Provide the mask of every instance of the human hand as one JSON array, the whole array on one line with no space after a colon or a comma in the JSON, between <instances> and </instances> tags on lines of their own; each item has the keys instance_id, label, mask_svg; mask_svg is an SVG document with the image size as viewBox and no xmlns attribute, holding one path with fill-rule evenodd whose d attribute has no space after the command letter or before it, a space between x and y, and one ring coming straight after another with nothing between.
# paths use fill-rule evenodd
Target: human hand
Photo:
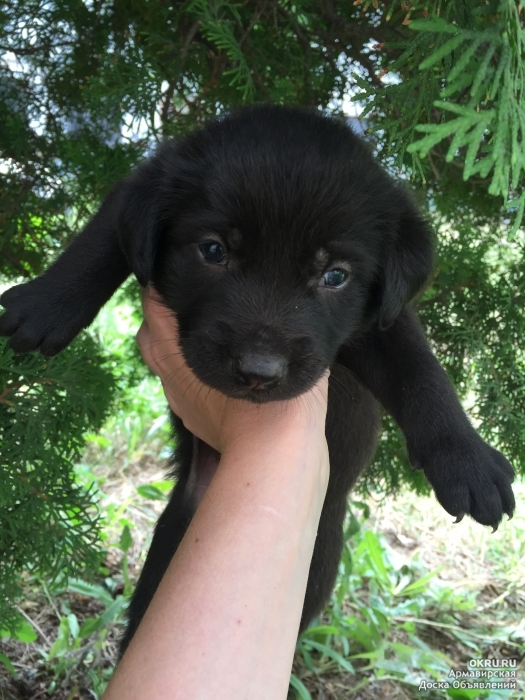
<instances>
[{"instance_id":1,"label":"human hand","mask_svg":"<svg viewBox=\"0 0 525 700\"><path fill-rule=\"evenodd\" d=\"M174 413L180 417L188 430L222 454L229 444L249 434L251 430L272 430L281 433L298 429L315 435L324 443L324 427L326 415L328 384L327 372L310 391L290 401L255 404L239 399L228 397L216 390L203 384L186 364L178 340L177 318L156 298L153 290L145 288L142 297L142 305L145 319L137 335L137 341L144 360L153 372L160 377L167 399Z\"/></svg>"},{"instance_id":2,"label":"human hand","mask_svg":"<svg viewBox=\"0 0 525 700\"><path fill-rule=\"evenodd\" d=\"M143 291L144 322L136 337L145 361L160 378L171 407L192 433L222 454L205 493L103 698L117 700L124 698L164 697L172 690L179 697L205 697L224 698L253 696L277 698L285 697L313 553L329 478L329 463L325 429L328 383L326 374L311 391L289 401L255 404L226 396L202 384L185 363L178 341L177 324L171 311L157 301L151 289ZM199 457L191 467L195 478L193 490L199 478ZM170 532L159 529L154 537L170 537ZM187 495L189 478L182 486Z\"/></svg>"}]
</instances>

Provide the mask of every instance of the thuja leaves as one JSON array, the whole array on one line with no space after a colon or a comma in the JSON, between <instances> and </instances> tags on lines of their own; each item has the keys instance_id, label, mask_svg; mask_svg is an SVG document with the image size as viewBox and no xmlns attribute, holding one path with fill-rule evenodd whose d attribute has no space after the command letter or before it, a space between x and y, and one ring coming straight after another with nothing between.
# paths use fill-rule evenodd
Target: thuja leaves
<instances>
[{"instance_id":1,"label":"thuja leaves","mask_svg":"<svg viewBox=\"0 0 525 700\"><path fill-rule=\"evenodd\" d=\"M236 36L235 28L242 28L242 20L238 12L237 5L219 0L193 0L188 7L188 12L193 12L198 18L204 36L212 42L216 49L224 51L233 66L223 72L223 76L229 76L229 85L237 87L240 91L244 100L251 101L255 94L255 87L249 64L244 53L240 42Z\"/></svg>"},{"instance_id":2,"label":"thuja leaves","mask_svg":"<svg viewBox=\"0 0 525 700\"><path fill-rule=\"evenodd\" d=\"M489 194L505 197L509 208L517 210L511 237L520 225L525 204L522 180L525 169L525 31L518 6L512 1L506 0L499 4L490 28L466 29L438 18L420 19L411 23L410 28L426 35L431 45L437 44L437 48L419 64L420 71L435 70L434 80L442 78L444 84L439 98L432 103L440 116L435 122L415 124L415 131L424 135L407 146L407 151L424 158L439 142L448 143L446 162L456 160L463 163L463 180L476 176L490 179Z\"/></svg>"},{"instance_id":3,"label":"thuja leaves","mask_svg":"<svg viewBox=\"0 0 525 700\"><path fill-rule=\"evenodd\" d=\"M385 33L385 42L372 46L382 67L380 74L382 85L357 71L353 74L358 89L352 99L365 106L362 115L375 137L387 162L401 168L425 185L434 181L441 189L456 169L470 186L502 198L513 215L512 239L520 225L525 205L523 182L525 171L525 12L515 0L489 0L485 2L426 0L403 3L392 0L384 10L387 21L403 26L396 40ZM374 5L360 4L372 14ZM445 163L453 164L447 173Z\"/></svg>"},{"instance_id":4,"label":"thuja leaves","mask_svg":"<svg viewBox=\"0 0 525 700\"><path fill-rule=\"evenodd\" d=\"M46 360L38 354L14 356L4 339L0 339L0 628L14 625L13 601L20 592L20 576L25 571L51 581L79 574L84 570L97 571L100 555L98 536L98 514L90 492L83 489L75 481L72 464L81 456L84 445L83 434L88 430L98 430L104 421L112 399L115 382L95 342L87 334L76 341L73 346L51 360Z\"/></svg>"}]
</instances>

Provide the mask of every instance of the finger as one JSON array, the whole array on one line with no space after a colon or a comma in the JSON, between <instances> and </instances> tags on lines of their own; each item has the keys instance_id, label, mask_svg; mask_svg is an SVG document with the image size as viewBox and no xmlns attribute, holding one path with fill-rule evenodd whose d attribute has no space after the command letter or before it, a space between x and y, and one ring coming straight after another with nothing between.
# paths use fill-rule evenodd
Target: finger
<instances>
[{"instance_id":1,"label":"finger","mask_svg":"<svg viewBox=\"0 0 525 700\"><path fill-rule=\"evenodd\" d=\"M143 293L142 302L144 317L147 320L151 330L151 342L163 341L178 344L178 324L175 316L156 296L153 289L153 293L147 288Z\"/></svg>"},{"instance_id":2,"label":"finger","mask_svg":"<svg viewBox=\"0 0 525 700\"><path fill-rule=\"evenodd\" d=\"M147 319L150 326L155 324L159 313L159 307L161 307L159 301L155 299L152 295L149 285L143 289L142 294L142 302L143 316Z\"/></svg>"},{"instance_id":3,"label":"finger","mask_svg":"<svg viewBox=\"0 0 525 700\"><path fill-rule=\"evenodd\" d=\"M136 341L139 346L140 347L148 342L150 339L151 334L148 322L144 319L136 335Z\"/></svg>"},{"instance_id":4,"label":"finger","mask_svg":"<svg viewBox=\"0 0 525 700\"><path fill-rule=\"evenodd\" d=\"M316 384L316 388L321 391L321 396L327 400L330 374L330 370L328 368L320 378Z\"/></svg>"},{"instance_id":5,"label":"finger","mask_svg":"<svg viewBox=\"0 0 525 700\"><path fill-rule=\"evenodd\" d=\"M144 320L139 329L136 335L136 341L144 361L152 371L156 373L155 364L151 352L151 334L149 326L146 320Z\"/></svg>"},{"instance_id":6,"label":"finger","mask_svg":"<svg viewBox=\"0 0 525 700\"><path fill-rule=\"evenodd\" d=\"M155 319L157 316L162 315L162 309L165 317L166 313L166 308L162 305L160 301L154 294L150 286L148 284L142 291L142 305L144 316L151 320Z\"/></svg>"}]
</instances>

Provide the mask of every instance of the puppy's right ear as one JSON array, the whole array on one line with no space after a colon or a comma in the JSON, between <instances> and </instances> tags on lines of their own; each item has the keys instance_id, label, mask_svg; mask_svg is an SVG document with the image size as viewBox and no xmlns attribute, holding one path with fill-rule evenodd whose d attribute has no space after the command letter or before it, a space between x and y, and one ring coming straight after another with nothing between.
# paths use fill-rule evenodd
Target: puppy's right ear
<instances>
[{"instance_id":1,"label":"puppy's right ear","mask_svg":"<svg viewBox=\"0 0 525 700\"><path fill-rule=\"evenodd\" d=\"M432 271L434 260L434 237L429 224L416 208L410 197L406 195L405 206L401 206L398 215L387 235L382 264L380 287L379 326L382 330L389 328L405 305L419 293ZM400 204L404 203L400 197Z\"/></svg>"},{"instance_id":2,"label":"puppy's right ear","mask_svg":"<svg viewBox=\"0 0 525 700\"><path fill-rule=\"evenodd\" d=\"M159 157L155 157L142 165L124 182L120 194L120 201L117 222L117 234L120 246L130 268L142 286L146 286L151 278L158 241L164 220L161 200L164 189L165 170Z\"/></svg>"}]
</instances>

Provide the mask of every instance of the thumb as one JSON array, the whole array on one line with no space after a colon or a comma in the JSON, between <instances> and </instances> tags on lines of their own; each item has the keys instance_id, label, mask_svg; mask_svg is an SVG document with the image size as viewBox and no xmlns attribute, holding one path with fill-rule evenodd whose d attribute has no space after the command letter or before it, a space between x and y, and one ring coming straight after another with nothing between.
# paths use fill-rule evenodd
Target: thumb
<instances>
[{"instance_id":1,"label":"thumb","mask_svg":"<svg viewBox=\"0 0 525 700\"><path fill-rule=\"evenodd\" d=\"M153 358L151 354L151 334L149 326L145 319L142 323L136 336L136 341L139 347L143 359L150 369L155 372Z\"/></svg>"}]
</instances>

